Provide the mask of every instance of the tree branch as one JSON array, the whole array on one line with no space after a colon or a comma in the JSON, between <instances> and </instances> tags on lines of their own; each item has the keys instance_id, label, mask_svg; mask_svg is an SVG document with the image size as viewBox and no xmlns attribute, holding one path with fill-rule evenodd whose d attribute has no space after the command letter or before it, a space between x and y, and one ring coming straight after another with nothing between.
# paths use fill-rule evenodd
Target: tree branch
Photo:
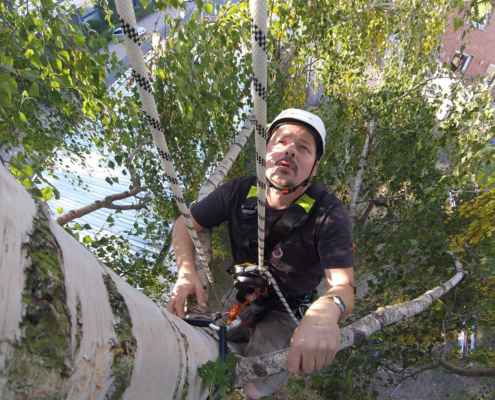
<instances>
[{"instance_id":1,"label":"tree branch","mask_svg":"<svg viewBox=\"0 0 495 400\"><path fill-rule=\"evenodd\" d=\"M102 208L105 208L117 210L132 210L130 209L138 210L146 207L148 203L153 200L151 198L147 198L141 203L129 205L117 205L112 202L135 196L142 191L140 181L135 172L132 162L137 153L141 150L143 146L153 142L149 139L140 143L137 147L131 154L128 161L127 166L129 170L133 187L131 190L111 195L106 197L102 200L98 200L90 204L68 212L62 215L55 220L61 226L62 226L75 219L83 216Z\"/></svg>"},{"instance_id":2,"label":"tree branch","mask_svg":"<svg viewBox=\"0 0 495 400\"><path fill-rule=\"evenodd\" d=\"M368 11L370 11L374 9L384 10L386 11L390 9L388 8L400 8L400 5L391 3L374 3L370 5L361 9L359 9L355 12L358 14L364 13ZM342 17L341 17L343 21L348 21L352 19L353 15Z\"/></svg>"},{"instance_id":3,"label":"tree branch","mask_svg":"<svg viewBox=\"0 0 495 400\"><path fill-rule=\"evenodd\" d=\"M381 233L388 225L397 223L401 223L406 222L406 220L396 219L392 220L387 221L380 226L381 227L377 229L372 232L367 233L365 232L360 233L362 234L370 234L375 235Z\"/></svg>"},{"instance_id":4,"label":"tree branch","mask_svg":"<svg viewBox=\"0 0 495 400\"><path fill-rule=\"evenodd\" d=\"M457 366L443 359L441 359L438 364L445 369L457 375L469 377L495 377L495 369L469 369Z\"/></svg>"},{"instance_id":5,"label":"tree branch","mask_svg":"<svg viewBox=\"0 0 495 400\"><path fill-rule=\"evenodd\" d=\"M462 80L465 78L461 77L432 77L434 78L429 78L419 83L405 93L399 97L397 98L389 104L385 106L384 107L373 114L373 118L377 116L385 110L398 102L415 90L426 83L433 80L440 79L455 79Z\"/></svg>"},{"instance_id":6,"label":"tree branch","mask_svg":"<svg viewBox=\"0 0 495 400\"><path fill-rule=\"evenodd\" d=\"M198 202L204 198L210 193L217 188L227 175L234 162L241 152L250 136L254 130L254 123L255 119L254 114L251 114L246 121L230 149L214 171L203 183L198 195ZM200 259L195 250L195 266L198 277L205 291L206 300L209 296L210 284ZM201 308L197 305L197 297L193 295L188 297L186 305L186 315L189 317L205 317L205 310ZM212 252L211 245L211 231L206 229L198 234L204 252L208 263L211 263L211 256Z\"/></svg>"},{"instance_id":7,"label":"tree branch","mask_svg":"<svg viewBox=\"0 0 495 400\"><path fill-rule=\"evenodd\" d=\"M362 216L359 220L357 224L357 226L361 226L364 225L371 212L375 205L376 204L372 201L370 202L369 202L368 206Z\"/></svg>"},{"instance_id":8,"label":"tree branch","mask_svg":"<svg viewBox=\"0 0 495 400\"><path fill-rule=\"evenodd\" d=\"M396 195L388 196L380 196L376 198L364 200L361 200L356 203L360 204L358 203L373 202L377 202L387 200L394 199L406 196L406 195L411 193L411 191L408 191L408 192Z\"/></svg>"},{"instance_id":9,"label":"tree branch","mask_svg":"<svg viewBox=\"0 0 495 400\"><path fill-rule=\"evenodd\" d=\"M350 194L351 198L351 201L349 209L349 213L353 226L357 225L359 221L357 219L357 207L359 196L361 190L364 172L364 170L367 164L367 160L369 153L373 137L375 122L373 118L372 118L367 121L367 135L360 162L359 163L359 169L354 180L352 189Z\"/></svg>"},{"instance_id":10,"label":"tree branch","mask_svg":"<svg viewBox=\"0 0 495 400\"><path fill-rule=\"evenodd\" d=\"M463 270L459 261L455 261L457 272L455 276L443 284L433 289L428 291L421 296L411 301L393 306L381 307L373 313L349 325L341 330L341 343L339 349L340 350L356 345L357 346L362 345L368 337L387 326L391 325L405 318L411 317L424 311L430 306L440 297L449 291L458 284L467 273ZM240 387L246 382L278 373L287 371L286 361L288 349L275 352L269 354L241 359L237 366L237 368L234 378L234 383L235 387Z\"/></svg>"}]
</instances>

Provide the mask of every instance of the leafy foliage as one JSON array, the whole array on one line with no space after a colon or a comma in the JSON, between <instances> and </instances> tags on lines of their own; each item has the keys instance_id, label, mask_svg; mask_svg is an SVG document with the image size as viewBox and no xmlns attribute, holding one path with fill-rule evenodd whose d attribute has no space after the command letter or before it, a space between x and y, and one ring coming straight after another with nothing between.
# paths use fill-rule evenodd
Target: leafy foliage
<instances>
[{"instance_id":1,"label":"leafy foliage","mask_svg":"<svg viewBox=\"0 0 495 400\"><path fill-rule=\"evenodd\" d=\"M451 338L467 324L482 330L493 330L494 289L493 202L494 130L495 114L490 93L480 77L468 81L437 62L441 49L441 38L450 22L464 34L491 9L492 3L485 0L469 2L407 0L385 4L348 0L332 0L279 2L269 0L269 120L285 107L313 107L326 123L328 139L325 158L319 166L318 178L349 206L356 172L364 168L355 227L358 284L368 288L356 304L355 319L379 307L408 300L445 281L455 273L454 258L460 260L470 274L459 288L422 315L377 334L375 344L339 354L331 373L315 384L324 393L337 392L357 398L367 392L370 378L381 368L397 365L412 372L439 359L443 328ZM80 177L66 166L69 159L87 170L92 153L98 155L103 166L130 174L128 160L149 132L132 79L122 94L106 89L105 77L119 65L115 58L99 51L107 42L68 22L68 7L45 0L31 3L8 2L0 5L0 26L6 34L0 36L0 142L8 154L11 172L38 196L45 199L60 196L55 184L48 184L41 173L68 176L79 190L85 190ZM251 107L250 21L247 2L222 6L198 0L189 20L184 23L166 13L167 38L161 42L156 33L152 39L154 52L149 71L153 81L160 118L188 203L194 201L201 183L232 144L238 127ZM163 290L175 278L153 253L135 255L124 238L100 235L93 239L78 234L84 228L75 222L67 228L130 283L163 302ZM147 227L129 231L160 248L168 242L171 225L178 215L155 151L148 146L135 155L132 164L143 188L143 196L154 198L146 212L141 211ZM248 153L232 169L231 176L248 173L252 167ZM159 0L154 8L164 11L170 6L185 10L183 3ZM371 150L363 167L362 153L366 139L371 136ZM223 379L217 373L223 366L203 371L215 382ZM121 216L114 212L107 221L110 227ZM106 179L110 188L116 178L111 172ZM109 2L104 16L108 17L115 3ZM443 119L438 118L440 108L449 110ZM369 121L375 121L373 134L369 129ZM456 207L450 202L455 191ZM492 352L485 352L489 364Z\"/></svg>"},{"instance_id":2,"label":"leafy foliage","mask_svg":"<svg viewBox=\"0 0 495 400\"><path fill-rule=\"evenodd\" d=\"M227 399L229 391L233 390L231 379L229 377L228 373L234 373L239 359L235 355L230 354L227 355L225 365L222 361L220 356L214 361L209 361L200 367L198 369L199 376L207 382L208 386L210 399L213 399L214 393L218 393L223 399Z\"/></svg>"}]
</instances>

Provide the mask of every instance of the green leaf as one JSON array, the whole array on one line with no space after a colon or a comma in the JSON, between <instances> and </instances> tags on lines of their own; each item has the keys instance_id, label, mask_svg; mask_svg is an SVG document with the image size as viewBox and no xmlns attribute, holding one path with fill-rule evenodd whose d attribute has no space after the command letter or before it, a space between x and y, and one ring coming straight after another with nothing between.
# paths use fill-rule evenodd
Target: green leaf
<instances>
[{"instance_id":1,"label":"green leaf","mask_svg":"<svg viewBox=\"0 0 495 400\"><path fill-rule=\"evenodd\" d=\"M62 51L58 52L58 55L62 58L66 60L68 62L70 62L70 57L68 52L66 51Z\"/></svg>"},{"instance_id":2,"label":"green leaf","mask_svg":"<svg viewBox=\"0 0 495 400\"><path fill-rule=\"evenodd\" d=\"M454 18L453 22L454 26L454 32L458 30L459 28L463 26L464 23L463 22L460 18Z\"/></svg>"},{"instance_id":3,"label":"green leaf","mask_svg":"<svg viewBox=\"0 0 495 400\"><path fill-rule=\"evenodd\" d=\"M84 36L79 34L75 35L74 36L74 41L80 45L84 45L86 44L86 40Z\"/></svg>"},{"instance_id":4,"label":"green leaf","mask_svg":"<svg viewBox=\"0 0 495 400\"><path fill-rule=\"evenodd\" d=\"M11 95L10 91L8 91L2 86L0 86L0 106L5 107L12 107L11 99Z\"/></svg>"},{"instance_id":5,"label":"green leaf","mask_svg":"<svg viewBox=\"0 0 495 400\"><path fill-rule=\"evenodd\" d=\"M206 4L204 7L205 12L209 15L211 15L211 14L213 10L213 5L211 4Z\"/></svg>"},{"instance_id":6,"label":"green leaf","mask_svg":"<svg viewBox=\"0 0 495 400\"><path fill-rule=\"evenodd\" d=\"M6 63L4 63L0 64L0 65L3 69L15 74L16 76L17 74L16 68L15 70L11 65L10 65Z\"/></svg>"},{"instance_id":7,"label":"green leaf","mask_svg":"<svg viewBox=\"0 0 495 400\"><path fill-rule=\"evenodd\" d=\"M460 351L462 348L462 346L458 345L453 345L453 349L457 351Z\"/></svg>"},{"instance_id":8,"label":"green leaf","mask_svg":"<svg viewBox=\"0 0 495 400\"><path fill-rule=\"evenodd\" d=\"M464 6L464 1L466 0L459 0L455 3L454 8L458 8L460 12L462 10Z\"/></svg>"},{"instance_id":9,"label":"green leaf","mask_svg":"<svg viewBox=\"0 0 495 400\"><path fill-rule=\"evenodd\" d=\"M55 210L59 213L57 214L63 214L63 208L62 207L59 207Z\"/></svg>"},{"instance_id":10,"label":"green leaf","mask_svg":"<svg viewBox=\"0 0 495 400\"><path fill-rule=\"evenodd\" d=\"M417 241L413 239L409 239L409 243L410 241L411 245L415 245L419 243Z\"/></svg>"},{"instance_id":11,"label":"green leaf","mask_svg":"<svg viewBox=\"0 0 495 400\"><path fill-rule=\"evenodd\" d=\"M53 102L55 105L59 106L59 107L63 105L63 101L59 93L55 91L52 91L48 93L48 97L49 101Z\"/></svg>"},{"instance_id":12,"label":"green leaf","mask_svg":"<svg viewBox=\"0 0 495 400\"><path fill-rule=\"evenodd\" d=\"M42 5L49 10L52 10L54 6L53 2L50 0L41 0Z\"/></svg>"},{"instance_id":13,"label":"green leaf","mask_svg":"<svg viewBox=\"0 0 495 400\"><path fill-rule=\"evenodd\" d=\"M484 18L488 12L492 9L492 4L488 1L484 1L479 3L478 4L478 15L480 19Z\"/></svg>"},{"instance_id":14,"label":"green leaf","mask_svg":"<svg viewBox=\"0 0 495 400\"><path fill-rule=\"evenodd\" d=\"M486 364L489 362L484 354L480 354L475 357L474 358L475 361L480 363L482 364Z\"/></svg>"},{"instance_id":15,"label":"green leaf","mask_svg":"<svg viewBox=\"0 0 495 400\"><path fill-rule=\"evenodd\" d=\"M29 49L26 50L24 54L27 59L30 59L34 54L34 50L29 48Z\"/></svg>"},{"instance_id":16,"label":"green leaf","mask_svg":"<svg viewBox=\"0 0 495 400\"><path fill-rule=\"evenodd\" d=\"M20 118L18 118L21 123L27 123L27 120L25 114L21 112L19 112L18 117Z\"/></svg>"},{"instance_id":17,"label":"green leaf","mask_svg":"<svg viewBox=\"0 0 495 400\"><path fill-rule=\"evenodd\" d=\"M83 243L88 244L88 243L92 243L95 241L88 235L86 235L83 239Z\"/></svg>"},{"instance_id":18,"label":"green leaf","mask_svg":"<svg viewBox=\"0 0 495 400\"><path fill-rule=\"evenodd\" d=\"M33 185L30 179L28 178L26 178L21 181L21 182L23 185L24 186L31 189L33 188Z\"/></svg>"},{"instance_id":19,"label":"green leaf","mask_svg":"<svg viewBox=\"0 0 495 400\"><path fill-rule=\"evenodd\" d=\"M38 97L39 95L39 87L38 83L34 82L29 89L28 94L33 97Z\"/></svg>"},{"instance_id":20,"label":"green leaf","mask_svg":"<svg viewBox=\"0 0 495 400\"><path fill-rule=\"evenodd\" d=\"M46 200L48 201L52 199L52 191L51 187L47 186L41 190L41 195L42 199Z\"/></svg>"}]
</instances>

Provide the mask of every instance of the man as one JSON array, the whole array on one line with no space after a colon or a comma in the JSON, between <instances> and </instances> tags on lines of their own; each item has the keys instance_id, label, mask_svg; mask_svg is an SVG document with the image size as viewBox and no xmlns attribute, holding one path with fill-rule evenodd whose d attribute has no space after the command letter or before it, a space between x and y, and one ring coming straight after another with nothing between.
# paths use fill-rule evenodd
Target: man
<instances>
[{"instance_id":1,"label":"man","mask_svg":"<svg viewBox=\"0 0 495 400\"><path fill-rule=\"evenodd\" d=\"M354 260L351 223L344 206L335 196L310 183L310 179L315 175L324 149L326 132L322 120L314 114L298 109L284 110L274 121L269 128L266 163L267 189L266 227L267 235L274 231L294 203L304 205L307 215L277 239L275 247L267 249L265 258L278 286L292 307L298 308L298 301L314 290L324 276L330 287L327 293L312 304L297 325L284 309L274 291L258 298L243 309L240 316L244 324L229 336L230 341L248 341L244 356L264 354L290 347L287 362L288 371L295 374L308 373L331 363L339 347L341 335L338 322L350 313L354 306L353 272ZM225 183L190 209L196 231L216 226L228 220L234 263L257 262L256 227L246 205L256 188L256 177L241 177ZM195 272L193 257L193 245L182 217L176 221L173 232L173 244L179 271L179 277L168 305L167 310L184 318L183 308L187 295L195 292L200 306L206 307L204 291ZM269 395L284 385L290 373L283 373L249 382L244 387L245 394L254 400ZM239 300L237 290L231 290L222 300L229 308Z\"/></svg>"}]
</instances>

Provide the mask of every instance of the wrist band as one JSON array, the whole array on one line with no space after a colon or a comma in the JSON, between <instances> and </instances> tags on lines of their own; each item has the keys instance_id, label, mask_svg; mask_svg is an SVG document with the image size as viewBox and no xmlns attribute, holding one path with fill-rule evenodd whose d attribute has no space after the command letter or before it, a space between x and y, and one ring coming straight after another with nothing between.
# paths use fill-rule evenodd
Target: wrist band
<instances>
[{"instance_id":1,"label":"wrist band","mask_svg":"<svg viewBox=\"0 0 495 400\"><path fill-rule=\"evenodd\" d=\"M333 295L323 295L325 296L321 296L320 299L325 298L332 298L337 306L338 306L341 312L341 318L344 316L346 309L345 303L343 301L339 296Z\"/></svg>"}]
</instances>

